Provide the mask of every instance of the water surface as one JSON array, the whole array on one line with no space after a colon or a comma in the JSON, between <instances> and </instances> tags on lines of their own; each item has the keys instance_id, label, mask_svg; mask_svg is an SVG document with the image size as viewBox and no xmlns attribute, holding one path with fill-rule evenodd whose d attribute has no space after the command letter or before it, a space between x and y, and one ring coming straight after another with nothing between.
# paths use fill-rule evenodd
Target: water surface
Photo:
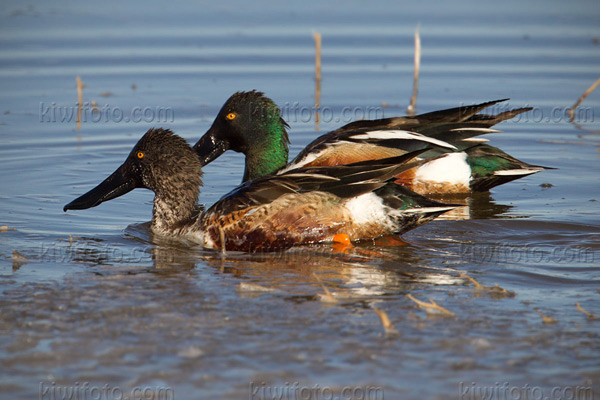
<instances>
[{"instance_id":1,"label":"water surface","mask_svg":"<svg viewBox=\"0 0 600 400\"><path fill-rule=\"evenodd\" d=\"M600 5L596 2L466 2L449 5L348 2L337 4L304 3L291 6L270 1L206 6L186 3L106 2L87 5L65 1L27 5L8 1L0 5L0 185L0 262L0 390L11 398L60 398L62 388L74 388L90 398L89 387L116 387L131 397L133 388L150 389L158 399L174 393L175 398L270 398L270 389L281 389L290 398L300 398L293 388L312 388L312 398L326 398L325 386L341 397L343 388L362 389L365 398L485 398L485 389L501 398L503 386L538 399L531 387L568 398L600 398L600 321L588 319L574 304L600 316L600 135L600 93L592 93L581 106L578 122L587 132L567 122L563 114L598 77L600 69ZM63 213L62 206L101 181L119 165L142 134L152 126L170 127L193 144L208 128L223 102L236 90L261 89L281 106L290 125L293 156L318 134L350 121L343 110L374 110L382 116L403 115L412 87L413 30L420 22L423 50L418 112L510 97L509 107L533 106L536 110L499 126L505 132L491 135L492 144L525 161L557 168L496 188L488 195L474 196L458 216L438 220L406 234L400 247L365 242L346 255L325 246L269 255L220 254L184 244L157 240L148 233L152 193L140 190L91 210ZM228 153L206 168L200 202L210 205L241 180L243 157ZM314 101L312 31L323 33L323 81L321 105L332 111L316 131L312 113L294 113L294 109L310 110ZM90 104L80 131L69 114L76 105L75 76L85 81L84 100ZM425 301L431 299L456 314L454 318L428 316L408 296ZM374 307L385 311L399 334L385 334ZM464 273L486 286L498 285L511 293L476 290ZM327 302L322 284L330 290L338 302ZM135 118L135 108L147 113L148 118ZM104 111L93 115L91 101ZM545 324L539 313L556 321Z\"/></svg>"}]
</instances>

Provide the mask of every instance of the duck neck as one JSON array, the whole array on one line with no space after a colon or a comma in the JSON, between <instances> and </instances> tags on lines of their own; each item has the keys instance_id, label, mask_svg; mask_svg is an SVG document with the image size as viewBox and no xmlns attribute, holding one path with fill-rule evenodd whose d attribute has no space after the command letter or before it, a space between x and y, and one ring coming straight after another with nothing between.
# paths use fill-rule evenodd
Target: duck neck
<instances>
[{"instance_id":1,"label":"duck neck","mask_svg":"<svg viewBox=\"0 0 600 400\"><path fill-rule=\"evenodd\" d=\"M286 165L288 161L289 149L288 147L289 141L285 122L278 115L254 128L260 130L257 135L250 135L254 138L259 138L248 145L248 149L246 154L245 169L243 181L255 179L267 175L275 173Z\"/></svg>"},{"instance_id":2,"label":"duck neck","mask_svg":"<svg viewBox=\"0 0 600 400\"><path fill-rule=\"evenodd\" d=\"M158 232L169 233L180 229L193 223L195 214L195 206L199 193L199 188L201 184L200 177L198 174L197 179L177 180L177 177L169 177L171 181L174 181L175 185L170 185L168 189L163 189L155 192L152 222L152 230Z\"/></svg>"}]
</instances>

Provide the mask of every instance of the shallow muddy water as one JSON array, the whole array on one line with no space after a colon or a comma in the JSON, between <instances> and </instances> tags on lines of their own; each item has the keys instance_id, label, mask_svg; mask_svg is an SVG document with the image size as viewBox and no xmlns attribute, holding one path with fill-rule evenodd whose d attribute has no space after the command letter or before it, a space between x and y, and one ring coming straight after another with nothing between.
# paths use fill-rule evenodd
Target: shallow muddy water
<instances>
[{"instance_id":1,"label":"shallow muddy water","mask_svg":"<svg viewBox=\"0 0 600 400\"><path fill-rule=\"evenodd\" d=\"M298 398L440 399L521 398L577 399L600 398L600 320L590 319L575 305L600 316L600 134L600 92L593 92L578 108L577 127L567 121L564 113L600 75L600 2L465 2L450 5L347 2L336 5L310 1L290 6L271 1L202 6L190 3L103 2L86 5L64 1L26 4L10 0L0 5L0 244L0 390L2 398L168 398L183 399ZM403 235L404 244L362 243L345 255L325 245L266 255L222 254L181 243L159 240L148 233L152 194L141 189L90 210L63 213L62 206L101 181L119 165L145 131L154 126L170 127L193 144L208 128L223 102L236 90L260 89L279 104L291 127L292 156L321 133L357 118L403 115L412 89L413 31L419 22L423 49L418 111L422 112L509 97L509 107L533 106L535 110L498 126L503 132L489 135L492 144L529 163L556 168L495 188L492 192L467 199L467 207ZM242 180L243 157L227 153L206 168L199 202L210 205ZM312 111L314 88L314 30L323 33L322 119L317 133ZM84 81L82 129L76 130L76 75ZM455 316L429 315L408 296L424 301L433 300ZM385 333L375 308L386 312L396 332ZM498 286L506 291L476 288L465 274L487 287ZM101 113L92 112L92 100Z\"/></svg>"}]
</instances>

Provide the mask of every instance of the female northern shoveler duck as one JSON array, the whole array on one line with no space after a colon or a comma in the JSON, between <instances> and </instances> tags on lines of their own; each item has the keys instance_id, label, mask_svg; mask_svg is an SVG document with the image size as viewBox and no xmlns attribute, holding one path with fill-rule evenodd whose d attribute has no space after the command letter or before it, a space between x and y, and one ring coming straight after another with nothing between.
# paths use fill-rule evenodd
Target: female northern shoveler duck
<instances>
[{"instance_id":1,"label":"female northern shoveler duck","mask_svg":"<svg viewBox=\"0 0 600 400\"><path fill-rule=\"evenodd\" d=\"M401 117L359 121L348 124L313 141L288 164L288 127L275 103L259 91L237 92L226 101L209 130L194 146L204 166L229 149L246 154L244 181L274 173L283 173L299 167L339 165L374 159L398 156L416 150L434 147L420 156L421 160L397 176L397 182L423 195L469 193L473 191L487 191L493 187L545 169L544 167L531 165L516 159L497 148L484 144L487 140L475 136L499 131L490 129L493 125L532 109L522 108L508 111L495 115L478 114L485 108L505 100L493 101L476 105L433 112L412 117Z\"/></svg>"},{"instance_id":2,"label":"female northern shoveler duck","mask_svg":"<svg viewBox=\"0 0 600 400\"><path fill-rule=\"evenodd\" d=\"M455 207L430 200L392 182L393 177L404 170L406 162L418 155L419 151L402 156L333 167L306 167L249 181L241 185L222 198L205 212L198 215L195 206L201 186L201 163L195 151L180 137L168 130L150 129L137 143L123 164L112 174L96 187L65 206L64 210L90 208L120 196L136 188L147 188L155 193L151 228L153 232L171 236L182 236L210 248L246 251L261 251L287 248L293 245L332 241L335 234L345 234L352 240L369 239L384 235L401 233L426 222Z\"/></svg>"}]
</instances>

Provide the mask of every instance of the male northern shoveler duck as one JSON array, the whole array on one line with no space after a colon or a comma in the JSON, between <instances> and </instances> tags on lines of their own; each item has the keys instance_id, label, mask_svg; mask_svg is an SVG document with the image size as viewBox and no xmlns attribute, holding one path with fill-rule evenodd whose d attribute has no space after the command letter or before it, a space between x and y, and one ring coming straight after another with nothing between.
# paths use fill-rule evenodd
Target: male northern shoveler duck
<instances>
[{"instance_id":1,"label":"male northern shoveler duck","mask_svg":"<svg viewBox=\"0 0 600 400\"><path fill-rule=\"evenodd\" d=\"M358 121L346 125L314 140L288 164L288 124L283 120L276 104L259 91L237 92L229 98L218 114L210 129L194 146L204 166L229 149L246 154L244 181L274 173L283 173L300 167L341 165L356 162L402 155L415 150L432 148L420 156L421 161L416 161L413 167L405 170L397 176L397 182L423 195L462 194L478 191L487 191L496 186L546 169L520 161L497 148L484 144L487 140L476 136L499 131L490 129L493 125L532 109L524 108L506 111L495 115L479 114L482 109L506 100L491 101L477 105L443 110L415 116Z\"/></svg>"},{"instance_id":2,"label":"male northern shoveler duck","mask_svg":"<svg viewBox=\"0 0 600 400\"><path fill-rule=\"evenodd\" d=\"M401 156L332 167L305 167L248 181L227 194L204 213L198 214L195 206L201 186L201 163L196 153L185 140L168 130L150 129L137 143L123 164L98 186L66 205L63 211L90 208L120 196L136 188L147 188L155 193L151 228L154 233L172 236L181 236L210 248L256 252L286 248L296 245L332 241L335 234L346 234L351 240L370 239L384 235L401 233L428 221L455 207L430 200L392 182L393 177L404 170L405 164L422 151L415 152Z\"/></svg>"}]
</instances>

